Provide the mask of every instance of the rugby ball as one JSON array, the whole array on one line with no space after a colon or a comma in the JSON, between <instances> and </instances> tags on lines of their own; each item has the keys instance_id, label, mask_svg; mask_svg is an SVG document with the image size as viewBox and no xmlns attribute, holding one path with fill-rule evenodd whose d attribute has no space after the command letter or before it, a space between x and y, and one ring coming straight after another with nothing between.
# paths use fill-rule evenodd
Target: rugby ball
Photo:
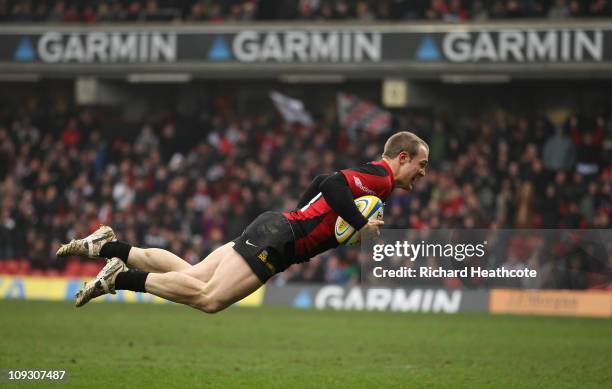
<instances>
[{"instance_id":1,"label":"rugby ball","mask_svg":"<svg viewBox=\"0 0 612 389\"><path fill-rule=\"evenodd\" d=\"M368 220L373 219L383 220L384 203L377 196L367 195L355 199L355 204L363 216L364 215ZM335 226L335 236L339 244L349 245L353 245L360 242L360 234L350 224L340 217L338 217Z\"/></svg>"}]
</instances>

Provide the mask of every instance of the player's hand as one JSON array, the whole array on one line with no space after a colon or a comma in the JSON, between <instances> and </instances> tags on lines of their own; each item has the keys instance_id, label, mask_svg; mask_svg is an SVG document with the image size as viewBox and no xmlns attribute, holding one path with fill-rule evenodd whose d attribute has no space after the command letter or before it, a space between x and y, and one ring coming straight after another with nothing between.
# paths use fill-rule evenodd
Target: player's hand
<instances>
[{"instance_id":1,"label":"player's hand","mask_svg":"<svg viewBox=\"0 0 612 389\"><path fill-rule=\"evenodd\" d=\"M362 227L359 231L361 237L361 241L367 241L376 239L380 236L380 232L379 227L384 226L384 221L376 219L370 219L367 224Z\"/></svg>"}]
</instances>

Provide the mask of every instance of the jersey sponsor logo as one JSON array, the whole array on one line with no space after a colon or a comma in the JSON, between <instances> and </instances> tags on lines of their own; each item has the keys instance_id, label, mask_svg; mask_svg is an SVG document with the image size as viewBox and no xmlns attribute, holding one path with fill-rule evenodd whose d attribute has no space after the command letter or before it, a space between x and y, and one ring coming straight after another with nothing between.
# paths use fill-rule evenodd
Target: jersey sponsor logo
<instances>
[{"instance_id":1,"label":"jersey sponsor logo","mask_svg":"<svg viewBox=\"0 0 612 389\"><path fill-rule=\"evenodd\" d=\"M462 292L457 290L453 291L425 289L416 289L408 290L404 289L374 288L365 289L357 287L346 289L339 286L325 286L319 290L315 297L314 306L318 309L332 308L338 310L368 310L410 312L431 312L454 313L459 311L462 298Z\"/></svg>"},{"instance_id":2,"label":"jersey sponsor logo","mask_svg":"<svg viewBox=\"0 0 612 389\"><path fill-rule=\"evenodd\" d=\"M353 178L354 180L355 185L360 189L366 193L373 195L376 195L376 192L363 184L359 177L354 176Z\"/></svg>"}]
</instances>

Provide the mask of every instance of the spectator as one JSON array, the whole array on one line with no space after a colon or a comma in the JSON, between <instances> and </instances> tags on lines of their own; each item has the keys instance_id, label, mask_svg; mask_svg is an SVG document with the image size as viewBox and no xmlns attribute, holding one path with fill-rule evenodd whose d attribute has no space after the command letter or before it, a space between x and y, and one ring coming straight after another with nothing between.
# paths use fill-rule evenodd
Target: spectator
<instances>
[{"instance_id":1,"label":"spectator","mask_svg":"<svg viewBox=\"0 0 612 389\"><path fill-rule=\"evenodd\" d=\"M583 8L579 0L571 0L569 4L569 12L571 17L580 17L584 16Z\"/></svg>"},{"instance_id":2,"label":"spectator","mask_svg":"<svg viewBox=\"0 0 612 389\"><path fill-rule=\"evenodd\" d=\"M46 19L47 21L52 22L59 22L64 21L64 16L66 8L65 7L65 2L63 1L57 1L52 8Z\"/></svg>"},{"instance_id":3,"label":"spectator","mask_svg":"<svg viewBox=\"0 0 612 389\"><path fill-rule=\"evenodd\" d=\"M571 13L571 9L568 5L566 0L554 0L554 4L550 8L548 12L548 19L564 19L569 17Z\"/></svg>"},{"instance_id":4,"label":"spectator","mask_svg":"<svg viewBox=\"0 0 612 389\"><path fill-rule=\"evenodd\" d=\"M461 0L450 0L449 7L449 12L445 16L444 20L451 22L461 22L465 21L469 19L469 14L466 9L464 9L462 5Z\"/></svg>"},{"instance_id":5,"label":"spectator","mask_svg":"<svg viewBox=\"0 0 612 389\"><path fill-rule=\"evenodd\" d=\"M66 147L73 147L77 145L80 141L82 135L78 127L78 122L76 118L71 118L62 132L62 138L63 142Z\"/></svg>"},{"instance_id":6,"label":"spectator","mask_svg":"<svg viewBox=\"0 0 612 389\"><path fill-rule=\"evenodd\" d=\"M442 20L446 17L449 12L448 6L445 0L430 0L430 4L428 8L425 12L426 19L433 20Z\"/></svg>"},{"instance_id":7,"label":"spectator","mask_svg":"<svg viewBox=\"0 0 612 389\"><path fill-rule=\"evenodd\" d=\"M142 6L140 2L136 0L134 0L129 3L125 15L125 20L129 22L137 21L141 19Z\"/></svg>"},{"instance_id":8,"label":"spectator","mask_svg":"<svg viewBox=\"0 0 612 389\"><path fill-rule=\"evenodd\" d=\"M502 0L495 0L491 9L490 16L491 19L499 19L506 18L507 16L506 8Z\"/></svg>"},{"instance_id":9,"label":"spectator","mask_svg":"<svg viewBox=\"0 0 612 389\"><path fill-rule=\"evenodd\" d=\"M69 23L71 23L80 22L81 20L80 14L78 9L76 5L71 3L65 11L63 15L63 21Z\"/></svg>"},{"instance_id":10,"label":"spectator","mask_svg":"<svg viewBox=\"0 0 612 389\"><path fill-rule=\"evenodd\" d=\"M371 10L369 4L365 1L358 1L356 5L356 17L358 20L365 21L371 21L375 19L376 17L372 11Z\"/></svg>"},{"instance_id":11,"label":"spectator","mask_svg":"<svg viewBox=\"0 0 612 389\"><path fill-rule=\"evenodd\" d=\"M484 21L488 19L489 17L489 13L487 9L485 7L482 0L475 0L472 5L471 14L471 19L475 21Z\"/></svg>"},{"instance_id":12,"label":"spectator","mask_svg":"<svg viewBox=\"0 0 612 389\"><path fill-rule=\"evenodd\" d=\"M89 5L88 5L83 9L82 21L86 23L95 23L97 20L97 16L96 11L95 11L93 6Z\"/></svg>"},{"instance_id":13,"label":"spectator","mask_svg":"<svg viewBox=\"0 0 612 389\"><path fill-rule=\"evenodd\" d=\"M193 4L191 8L191 11L187 19L189 21L199 22L202 21L206 20L206 13L207 9L205 3L198 1Z\"/></svg>"},{"instance_id":14,"label":"spectator","mask_svg":"<svg viewBox=\"0 0 612 389\"><path fill-rule=\"evenodd\" d=\"M549 170L554 171L561 171L559 170L568 171L573 165L575 157L575 150L570 138L564 134L563 126L557 126L555 130L555 134L549 137L544 144L543 157L544 166Z\"/></svg>"},{"instance_id":15,"label":"spectator","mask_svg":"<svg viewBox=\"0 0 612 389\"><path fill-rule=\"evenodd\" d=\"M0 22L3 22L10 21L11 17L9 9L9 4L8 0L0 0Z\"/></svg>"},{"instance_id":16,"label":"spectator","mask_svg":"<svg viewBox=\"0 0 612 389\"><path fill-rule=\"evenodd\" d=\"M580 173L589 175L596 174L599 170L602 147L604 135L604 121L602 117L597 117L593 131L589 131L586 124L580 122L574 117L570 119L569 125L571 137L577 149L577 164L576 168Z\"/></svg>"},{"instance_id":17,"label":"spectator","mask_svg":"<svg viewBox=\"0 0 612 389\"><path fill-rule=\"evenodd\" d=\"M611 15L611 8L610 4L608 0L592 0L590 6L589 10L590 12L590 16L599 17L605 17Z\"/></svg>"},{"instance_id":18,"label":"spectator","mask_svg":"<svg viewBox=\"0 0 612 389\"><path fill-rule=\"evenodd\" d=\"M147 155L159 146L159 138L155 134L151 125L145 124L142 129L140 133L136 139L134 145L135 151L140 154Z\"/></svg>"},{"instance_id":19,"label":"spectator","mask_svg":"<svg viewBox=\"0 0 612 389\"><path fill-rule=\"evenodd\" d=\"M515 0L508 0L506 1L505 10L505 17L514 19L521 18L525 17L530 15L525 13L520 4Z\"/></svg>"}]
</instances>

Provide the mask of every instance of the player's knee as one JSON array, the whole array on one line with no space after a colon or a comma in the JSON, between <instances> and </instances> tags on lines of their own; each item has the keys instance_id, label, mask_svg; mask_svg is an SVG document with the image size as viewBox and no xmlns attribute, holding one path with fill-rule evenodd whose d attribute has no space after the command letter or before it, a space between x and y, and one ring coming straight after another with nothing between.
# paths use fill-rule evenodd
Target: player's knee
<instances>
[{"instance_id":1,"label":"player's knee","mask_svg":"<svg viewBox=\"0 0 612 389\"><path fill-rule=\"evenodd\" d=\"M146 260L150 261L153 258L154 250L153 250L149 248L146 248L142 250L143 252L143 254Z\"/></svg>"},{"instance_id":2,"label":"player's knee","mask_svg":"<svg viewBox=\"0 0 612 389\"><path fill-rule=\"evenodd\" d=\"M213 314L218 312L226 308L228 306L222 302L217 299L207 296L203 296L199 298L196 304L196 308L206 313Z\"/></svg>"}]
</instances>

